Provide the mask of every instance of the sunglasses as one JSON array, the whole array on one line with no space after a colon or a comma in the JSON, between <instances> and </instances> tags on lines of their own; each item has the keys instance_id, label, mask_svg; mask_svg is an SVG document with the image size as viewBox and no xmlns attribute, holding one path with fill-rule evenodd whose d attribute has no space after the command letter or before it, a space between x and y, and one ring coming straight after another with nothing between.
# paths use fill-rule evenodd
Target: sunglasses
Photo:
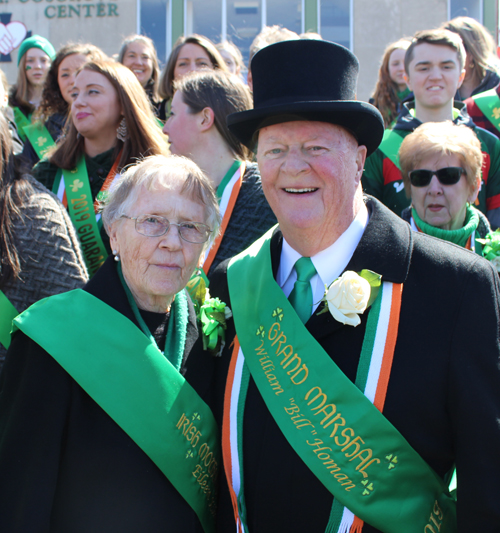
<instances>
[{"instance_id":1,"label":"sunglasses","mask_svg":"<svg viewBox=\"0 0 500 533\"><path fill-rule=\"evenodd\" d=\"M434 174L442 185L452 185L458 183L462 175L465 174L465 170L461 167L447 167L436 170L418 169L409 172L410 184L416 187L423 187L429 185Z\"/></svg>"}]
</instances>

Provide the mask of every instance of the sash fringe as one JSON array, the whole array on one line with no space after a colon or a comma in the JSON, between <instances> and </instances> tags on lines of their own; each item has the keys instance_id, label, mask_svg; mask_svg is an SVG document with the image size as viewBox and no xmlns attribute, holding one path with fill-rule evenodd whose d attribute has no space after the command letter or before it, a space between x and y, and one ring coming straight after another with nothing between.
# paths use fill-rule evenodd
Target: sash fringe
<instances>
[{"instance_id":1,"label":"sash fringe","mask_svg":"<svg viewBox=\"0 0 500 533\"><path fill-rule=\"evenodd\" d=\"M338 528L338 533L350 533L351 529L351 527L355 518L354 514L346 507L345 506L343 510L341 522Z\"/></svg>"},{"instance_id":2,"label":"sash fringe","mask_svg":"<svg viewBox=\"0 0 500 533\"><path fill-rule=\"evenodd\" d=\"M365 522L358 517L356 516L355 515L353 523L351 527L350 533L362 533L363 526Z\"/></svg>"}]
</instances>

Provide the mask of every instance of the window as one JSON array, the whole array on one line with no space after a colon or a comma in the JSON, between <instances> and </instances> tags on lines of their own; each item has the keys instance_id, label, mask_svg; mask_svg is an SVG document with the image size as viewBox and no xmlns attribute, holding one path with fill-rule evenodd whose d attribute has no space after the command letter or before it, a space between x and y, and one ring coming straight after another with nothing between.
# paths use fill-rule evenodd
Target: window
<instances>
[{"instance_id":1,"label":"window","mask_svg":"<svg viewBox=\"0 0 500 533\"><path fill-rule=\"evenodd\" d=\"M153 41L157 50L158 56L160 63L165 63L166 59L166 32L167 10L167 0L141 0L140 7L140 29L139 33L150 37Z\"/></svg>"},{"instance_id":2,"label":"window","mask_svg":"<svg viewBox=\"0 0 500 533\"><path fill-rule=\"evenodd\" d=\"M227 0L227 39L233 42L239 48L242 53L245 64L248 65L249 53L250 46L252 42L261 29L262 25L262 4L261 0Z\"/></svg>"},{"instance_id":3,"label":"window","mask_svg":"<svg viewBox=\"0 0 500 533\"><path fill-rule=\"evenodd\" d=\"M279 25L297 33L298 34L302 33L302 4L301 0L267 0L267 10L266 25L270 26L275 25Z\"/></svg>"},{"instance_id":4,"label":"window","mask_svg":"<svg viewBox=\"0 0 500 533\"><path fill-rule=\"evenodd\" d=\"M222 27L221 17L222 9L222 0L187 0L185 3L185 35L190 35L194 33L202 35L217 43L221 41Z\"/></svg>"},{"instance_id":5,"label":"window","mask_svg":"<svg viewBox=\"0 0 500 533\"><path fill-rule=\"evenodd\" d=\"M449 5L450 20L456 17L461 16L467 16L473 18L482 23L483 21L483 11L482 0L450 0Z\"/></svg>"},{"instance_id":6,"label":"window","mask_svg":"<svg viewBox=\"0 0 500 533\"><path fill-rule=\"evenodd\" d=\"M326 40L338 43L350 49L352 45L351 40L351 30L350 26L351 18L351 0L320 0L320 26L319 31L323 38Z\"/></svg>"}]
</instances>

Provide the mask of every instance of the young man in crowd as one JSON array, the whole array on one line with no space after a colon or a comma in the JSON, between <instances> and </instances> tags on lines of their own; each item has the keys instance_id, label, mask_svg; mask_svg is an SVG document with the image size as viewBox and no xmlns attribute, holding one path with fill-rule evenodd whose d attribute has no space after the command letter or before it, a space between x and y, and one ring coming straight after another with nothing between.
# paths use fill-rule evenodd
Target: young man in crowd
<instances>
[{"instance_id":1,"label":"young man in crowd","mask_svg":"<svg viewBox=\"0 0 500 533\"><path fill-rule=\"evenodd\" d=\"M367 159L362 181L364 191L377 198L398 215L409 205L410 201L406 196L398 160L398 151L404 137L415 130L421 123L451 120L457 124L465 124L473 129L481 143L481 147L485 157L483 167L481 188L475 206L486 214L493 227L500 227L500 140L490 133L476 126L467 114L464 102L454 102L454 96L461 85L465 74L464 65L466 54L463 44L459 36L447 30L438 29L422 31L416 34L405 55L406 82L414 94L414 100L406 103L393 130L386 131L382 142L376 152Z\"/></svg>"}]
</instances>

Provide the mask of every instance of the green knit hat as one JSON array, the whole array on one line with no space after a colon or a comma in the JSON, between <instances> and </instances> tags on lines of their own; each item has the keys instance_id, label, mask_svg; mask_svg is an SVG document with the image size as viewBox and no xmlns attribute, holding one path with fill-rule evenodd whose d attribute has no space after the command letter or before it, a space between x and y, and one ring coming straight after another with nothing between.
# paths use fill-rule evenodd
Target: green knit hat
<instances>
[{"instance_id":1,"label":"green knit hat","mask_svg":"<svg viewBox=\"0 0 500 533\"><path fill-rule=\"evenodd\" d=\"M18 67L22 57L28 50L32 48L36 48L40 49L44 52L53 60L56 54L56 52L52 44L48 40L43 37L39 35L34 35L22 41L20 45L18 50L17 63Z\"/></svg>"}]
</instances>

